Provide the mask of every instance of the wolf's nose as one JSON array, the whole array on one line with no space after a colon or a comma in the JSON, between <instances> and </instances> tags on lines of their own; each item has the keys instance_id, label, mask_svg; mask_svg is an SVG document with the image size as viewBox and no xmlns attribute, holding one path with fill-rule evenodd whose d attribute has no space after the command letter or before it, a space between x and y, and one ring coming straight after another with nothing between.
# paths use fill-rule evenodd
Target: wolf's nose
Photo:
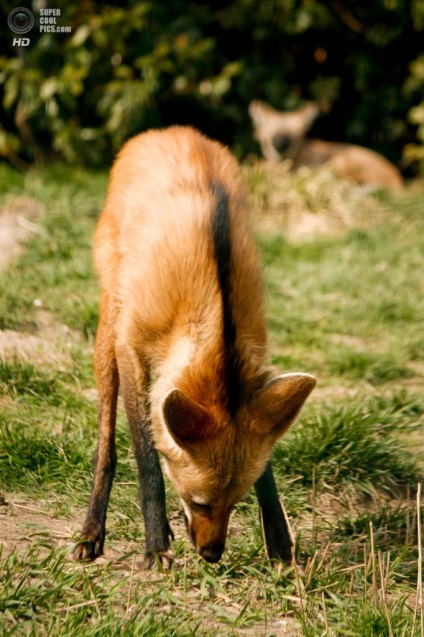
<instances>
[{"instance_id":1,"label":"wolf's nose","mask_svg":"<svg viewBox=\"0 0 424 637\"><path fill-rule=\"evenodd\" d=\"M210 563L215 563L219 561L221 557L224 550L224 544L217 544L204 547L199 551L203 559Z\"/></svg>"}]
</instances>

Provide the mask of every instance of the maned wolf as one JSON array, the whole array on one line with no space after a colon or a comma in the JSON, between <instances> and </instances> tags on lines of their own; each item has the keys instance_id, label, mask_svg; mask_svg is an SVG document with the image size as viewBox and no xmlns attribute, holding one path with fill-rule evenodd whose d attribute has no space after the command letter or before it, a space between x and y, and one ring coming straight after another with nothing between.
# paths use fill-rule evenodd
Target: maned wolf
<instances>
[{"instance_id":1,"label":"maned wolf","mask_svg":"<svg viewBox=\"0 0 424 637\"><path fill-rule=\"evenodd\" d=\"M316 166L326 164L340 177L350 179L360 184L365 184L375 187L382 187L397 190L403 187L403 178L398 169L383 156L369 149L357 145L306 138L305 136L320 113L320 106L312 101L291 112L279 112L266 103L255 99L249 106L249 113L254 126L255 134L265 158L273 162L281 162L285 157L292 160L294 169L304 166Z\"/></svg>"},{"instance_id":2,"label":"maned wolf","mask_svg":"<svg viewBox=\"0 0 424 637\"><path fill-rule=\"evenodd\" d=\"M249 229L244 187L237 163L225 148L188 127L174 127L140 134L125 145L113 167L106 201L95 235L95 261L102 283L100 318L95 347L95 366L99 395L98 440L90 505L80 540L73 553L77 559L93 559L103 553L106 511L116 463L115 422L118 388L122 390L138 466L146 539L144 567L152 567L158 558L167 567L171 561L170 539L172 532L166 517L164 485L158 453L182 501L189 536L203 559L216 563L223 553L230 513L234 505L254 484L261 509L267 551L270 558L291 560L291 541L269 461L273 445L293 422L316 382L312 375L296 373L272 377L265 367L266 340L261 273L258 257Z\"/></svg>"}]
</instances>

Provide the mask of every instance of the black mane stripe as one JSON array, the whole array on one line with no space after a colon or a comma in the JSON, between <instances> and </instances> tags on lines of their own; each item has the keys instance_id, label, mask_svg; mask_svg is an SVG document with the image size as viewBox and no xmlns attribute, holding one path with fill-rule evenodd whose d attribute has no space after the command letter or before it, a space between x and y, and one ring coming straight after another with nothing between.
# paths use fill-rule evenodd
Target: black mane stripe
<instances>
[{"instance_id":1,"label":"black mane stripe","mask_svg":"<svg viewBox=\"0 0 424 637\"><path fill-rule=\"evenodd\" d=\"M214 255L217 266L217 274L222 297L223 319L223 333L225 364L224 374L228 405L231 414L235 414L238 408L241 390L240 369L240 363L236 348L236 327L233 320L232 305L231 260L232 256L231 235L231 224L228 195L226 191L220 183L211 183L210 188L216 199L216 207L212 221L212 227Z\"/></svg>"}]
</instances>

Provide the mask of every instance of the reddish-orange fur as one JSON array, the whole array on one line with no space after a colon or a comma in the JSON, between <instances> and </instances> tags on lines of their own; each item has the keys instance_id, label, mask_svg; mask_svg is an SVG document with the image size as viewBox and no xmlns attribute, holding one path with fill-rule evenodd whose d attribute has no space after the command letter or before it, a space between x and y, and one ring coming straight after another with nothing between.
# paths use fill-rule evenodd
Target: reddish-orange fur
<instances>
[{"instance_id":1,"label":"reddish-orange fur","mask_svg":"<svg viewBox=\"0 0 424 637\"><path fill-rule=\"evenodd\" d=\"M182 500L192 540L204 558L215 562L222 554L231 508L264 473L274 442L293 421L316 381L309 375L296 374L271 380L265 367L266 343L261 270L248 222L244 187L237 163L226 149L190 128L176 127L139 135L126 144L113 167L106 201L95 235L95 261L103 289L95 358L100 401L98 454L90 507L80 543L74 551L77 558L94 557L102 551L107 501L114 470L114 416L118 379L124 398L139 467L146 532L146 565L151 566L155 554L166 562L170 555L168 537L171 533L164 511L164 493L156 455L158 450ZM223 294L217 274L217 253L211 226L217 209L217 192L225 193L230 224L230 302L236 340L228 345L224 339ZM226 369L229 346L235 349L240 378L240 392L236 414L229 409ZM276 498L268 505L269 517L279 517L279 532L269 531L272 556L287 558L287 541ZM257 485L259 501L266 500L265 486ZM270 467L262 480L273 481Z\"/></svg>"}]
</instances>

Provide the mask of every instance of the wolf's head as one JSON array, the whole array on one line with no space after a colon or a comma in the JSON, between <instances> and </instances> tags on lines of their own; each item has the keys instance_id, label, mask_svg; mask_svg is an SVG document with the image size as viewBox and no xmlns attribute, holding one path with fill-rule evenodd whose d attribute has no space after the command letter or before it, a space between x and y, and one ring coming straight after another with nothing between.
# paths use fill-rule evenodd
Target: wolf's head
<instances>
[{"instance_id":1,"label":"wolf's head","mask_svg":"<svg viewBox=\"0 0 424 637\"><path fill-rule=\"evenodd\" d=\"M159 446L164 457L165 467L181 499L185 514L188 533L199 554L209 562L217 562L223 553L230 515L233 507L247 492L263 473L275 443L293 423L316 382L314 376L298 373L281 375L269 381L240 406L234 418L212 414L177 388L169 391L162 404L163 425L166 431L164 438L168 442Z\"/></svg>"}]
</instances>

